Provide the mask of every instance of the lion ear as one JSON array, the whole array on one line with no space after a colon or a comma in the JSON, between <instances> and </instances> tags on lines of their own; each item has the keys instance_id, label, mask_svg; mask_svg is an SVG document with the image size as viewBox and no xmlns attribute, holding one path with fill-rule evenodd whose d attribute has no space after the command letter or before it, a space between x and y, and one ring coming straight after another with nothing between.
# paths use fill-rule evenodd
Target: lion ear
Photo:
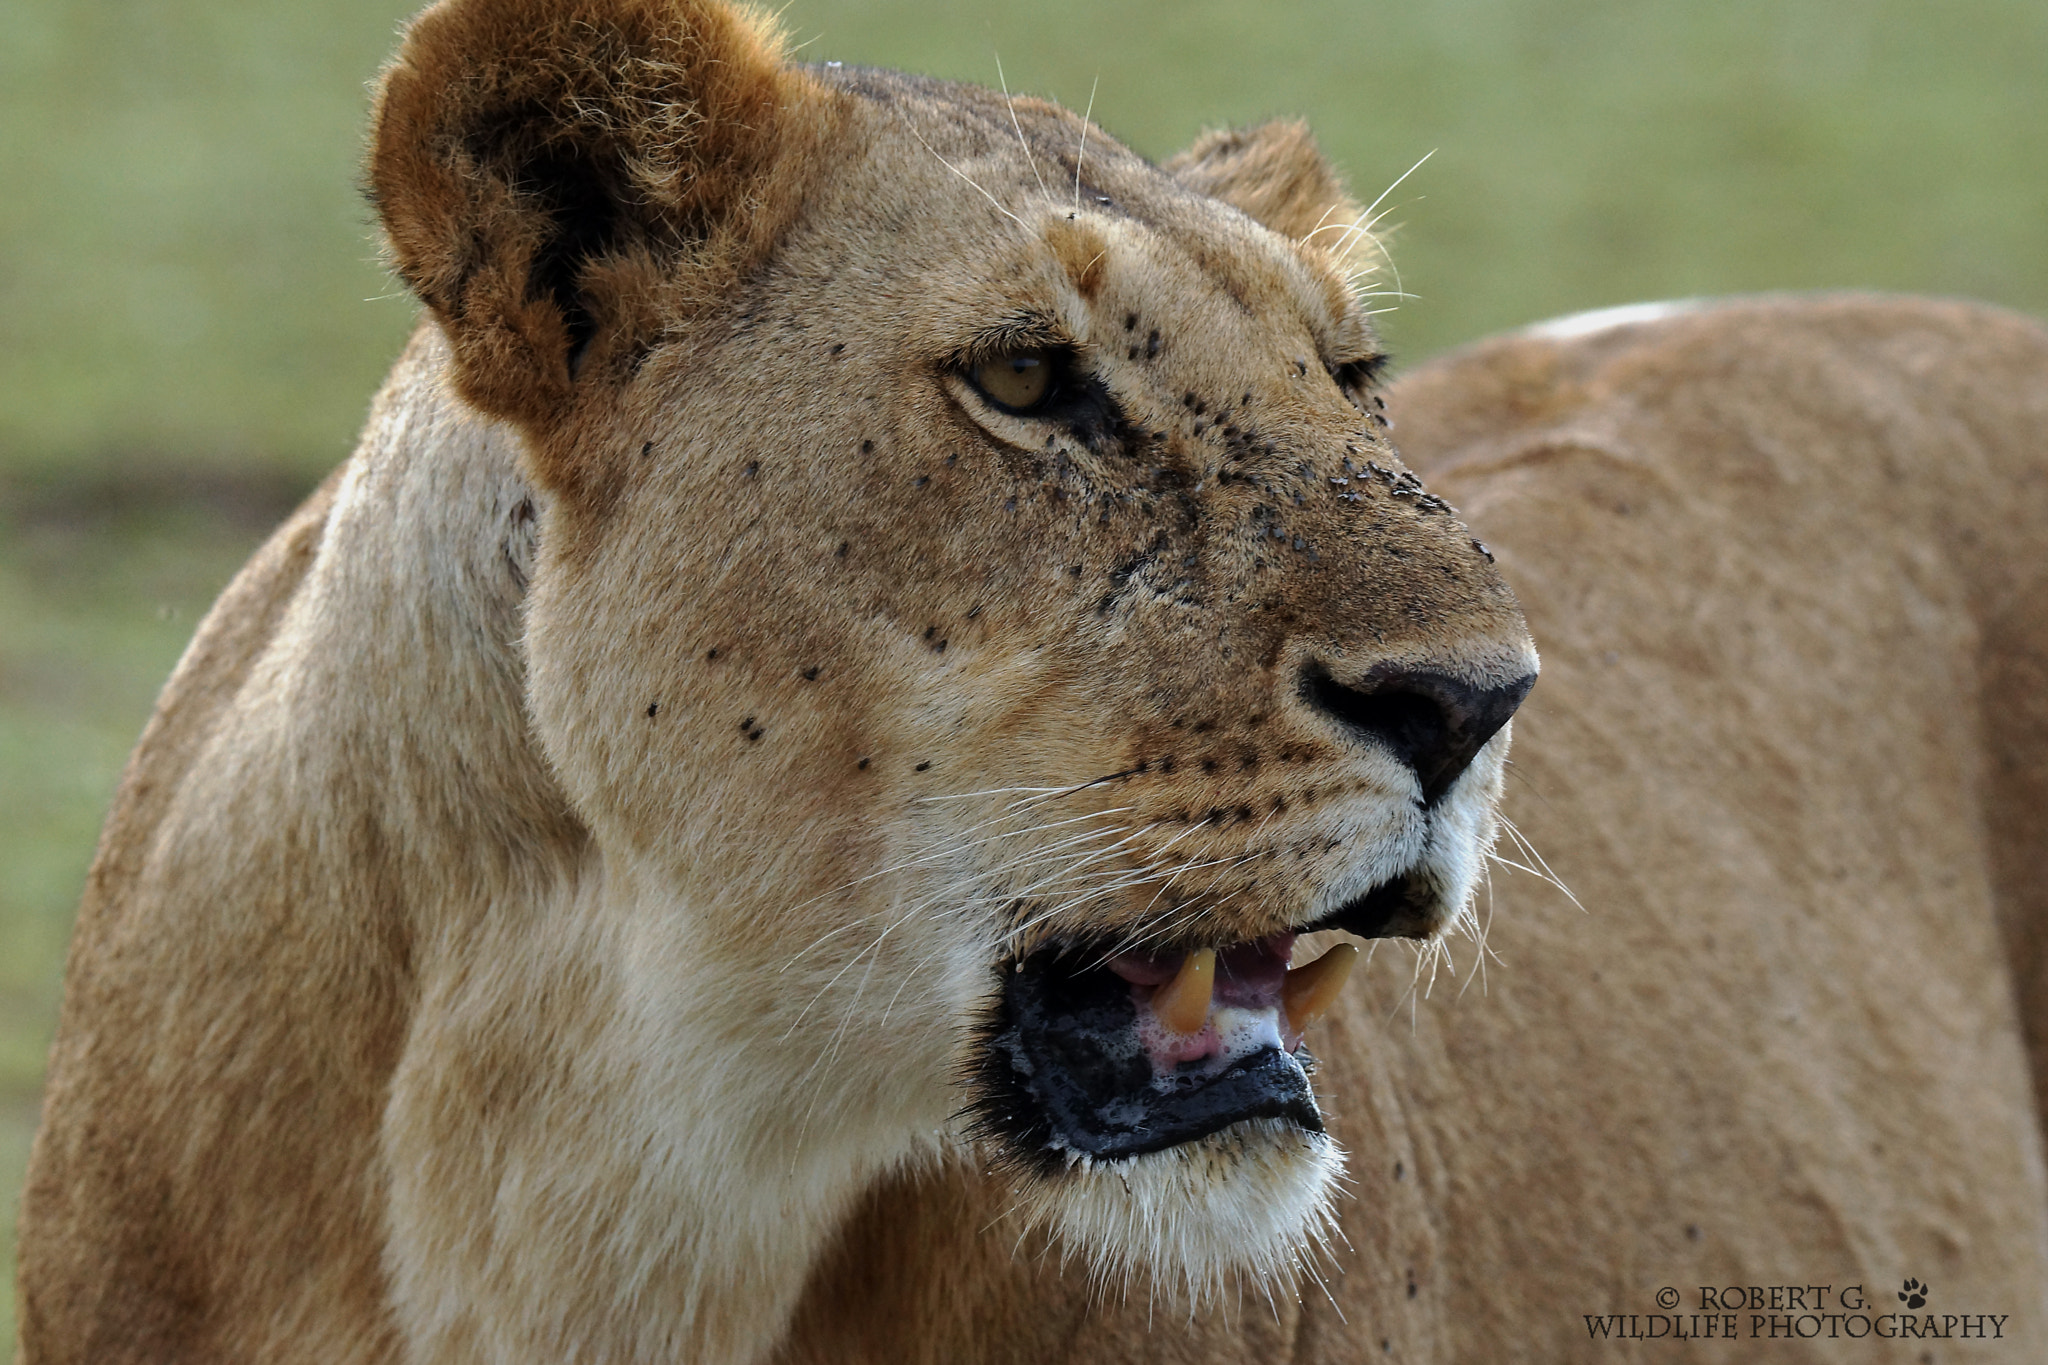
<instances>
[{"instance_id":1,"label":"lion ear","mask_svg":"<svg viewBox=\"0 0 2048 1365\"><path fill-rule=\"evenodd\" d=\"M1278 119L1250 129L1212 130L1165 163L1164 170L1189 188L1231 204L1270 229L1290 239L1321 246L1354 268L1370 268L1379 255L1379 244L1360 223L1361 213L1304 122Z\"/></svg>"},{"instance_id":2,"label":"lion ear","mask_svg":"<svg viewBox=\"0 0 2048 1365\"><path fill-rule=\"evenodd\" d=\"M559 419L579 387L623 374L681 302L715 296L769 230L758 196L801 79L784 63L779 36L738 9L708 0L443 0L415 20L381 83L368 177L396 270L442 323L452 343L458 389L483 411L543 429Z\"/></svg>"}]
</instances>

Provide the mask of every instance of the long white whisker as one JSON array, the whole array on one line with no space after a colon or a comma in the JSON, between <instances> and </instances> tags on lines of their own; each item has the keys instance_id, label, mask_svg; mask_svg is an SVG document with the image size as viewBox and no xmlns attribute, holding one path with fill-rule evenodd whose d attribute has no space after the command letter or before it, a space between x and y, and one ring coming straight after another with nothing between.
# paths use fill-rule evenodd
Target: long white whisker
<instances>
[{"instance_id":1,"label":"long white whisker","mask_svg":"<svg viewBox=\"0 0 2048 1365\"><path fill-rule=\"evenodd\" d=\"M1434 156L1436 149L1432 149L1389 185L1371 204L1367 205L1361 216L1369 216L1402 183L1424 164Z\"/></svg>"},{"instance_id":2,"label":"long white whisker","mask_svg":"<svg viewBox=\"0 0 2048 1365\"><path fill-rule=\"evenodd\" d=\"M1006 106L1027 161L1042 194L1049 194L1037 168L1030 147L1023 133L1014 108L1014 101L1008 89L999 54L995 54L999 77L1006 102Z\"/></svg>"},{"instance_id":3,"label":"long white whisker","mask_svg":"<svg viewBox=\"0 0 2048 1365\"><path fill-rule=\"evenodd\" d=\"M1061 798L1074 795L1111 781L1129 776L1136 770L1124 770L1105 774L1057 791L1052 796L1027 798L1012 803L1012 807L1033 804L1040 801Z\"/></svg>"},{"instance_id":4,"label":"long white whisker","mask_svg":"<svg viewBox=\"0 0 2048 1365\"><path fill-rule=\"evenodd\" d=\"M940 890L914 902L858 952L816 991L784 1034L784 1042L803 1021L817 1002L837 984L852 967L871 954L876 954L886 939L897 929L932 905L945 898L945 890ZM1086 831L1070 837L1061 844L1072 844L1106 836L1118 831ZM1047 849L1032 850L1020 863L1042 860ZM1100 850L1089 850L1087 856L1099 856ZM1057 824L1074 823L1071 819ZM815 947L823 938L809 946Z\"/></svg>"},{"instance_id":5,"label":"long white whisker","mask_svg":"<svg viewBox=\"0 0 2048 1365\"><path fill-rule=\"evenodd\" d=\"M1562 892L1583 912L1590 913L1569 888L1553 871L1530 840L1523 834L1516 825L1503 814L1498 817L1501 825L1515 843L1541 870L1541 874Z\"/></svg>"},{"instance_id":6,"label":"long white whisker","mask_svg":"<svg viewBox=\"0 0 2048 1365\"><path fill-rule=\"evenodd\" d=\"M1233 859L1190 860L1163 871L1157 858L1140 869L1117 868L1095 873L1080 873L1078 862L1040 884L1040 888L1098 877L1117 884L1116 889L1126 884L1138 885L1155 880L1162 880L1161 894L1172 879L1188 872L1228 862L1241 863L1254 854ZM1024 933L1062 912L1067 906L1057 906L1032 917L1011 930L1008 938ZM1015 901L1023 898L1020 892L1007 890L1000 894L973 898L962 903L968 905ZM1109 887L1094 887L1086 896L1100 896L1108 893ZM1159 897L1156 893L1141 915L1149 910Z\"/></svg>"},{"instance_id":7,"label":"long white whisker","mask_svg":"<svg viewBox=\"0 0 2048 1365\"><path fill-rule=\"evenodd\" d=\"M1482 993L1487 995L1486 960L1490 953L1486 940L1489 933L1493 911L1491 868L1490 864L1482 863L1481 873L1482 887L1487 903L1486 915L1483 922L1474 917L1478 929L1474 935L1476 946L1475 970L1469 974L1459 993L1460 1000L1476 978L1481 983Z\"/></svg>"},{"instance_id":8,"label":"long white whisker","mask_svg":"<svg viewBox=\"0 0 2048 1365\"><path fill-rule=\"evenodd\" d=\"M1127 886L1145 884L1157 879L1158 872L1155 868L1134 869L1119 866L1089 871L1072 869L1041 884L1040 892L1074 892L1078 898L1073 904L1081 900L1104 897Z\"/></svg>"},{"instance_id":9,"label":"long white whisker","mask_svg":"<svg viewBox=\"0 0 2048 1365\"><path fill-rule=\"evenodd\" d=\"M1014 942L1022 935L1051 918L1053 913L1058 913L1058 909L1035 916L1025 924L1013 928L1004 935L1006 941ZM1074 866L1063 870L1059 875L1063 877L1069 875L1097 857L1107 856L1112 850L1096 850L1085 858L1077 860ZM1019 899L1029 898L1047 883L1042 882L1023 889L1018 895Z\"/></svg>"},{"instance_id":10,"label":"long white whisker","mask_svg":"<svg viewBox=\"0 0 2048 1365\"><path fill-rule=\"evenodd\" d=\"M1324 225L1337 210L1338 205L1334 202L1325 209L1311 229L1297 240L1305 242L1322 230Z\"/></svg>"},{"instance_id":11,"label":"long white whisker","mask_svg":"<svg viewBox=\"0 0 2048 1365\"><path fill-rule=\"evenodd\" d=\"M783 1035L781 1041L786 1042L815 1005L849 971L871 953L876 951L894 930L919 913L919 907L913 906L892 922L868 944L846 962L815 992Z\"/></svg>"},{"instance_id":12,"label":"long white whisker","mask_svg":"<svg viewBox=\"0 0 2048 1365\"><path fill-rule=\"evenodd\" d=\"M1011 931L1011 937L1061 913L1066 908L1094 899L1099 899L1130 886L1147 884L1159 876L1156 868L1133 869L1123 865L1084 871L1085 864L1101 855L1097 853L1071 859L1072 865L1062 869L1034 884L1028 899L1041 900L1048 895L1070 896L1063 904L1034 917ZM1017 893L1007 893L999 896L977 899L976 904L987 904L1020 900Z\"/></svg>"},{"instance_id":13,"label":"long white whisker","mask_svg":"<svg viewBox=\"0 0 2048 1365\"><path fill-rule=\"evenodd\" d=\"M1353 242L1362 236L1371 236L1374 229L1385 215L1370 217L1361 214L1344 232L1330 254L1341 260L1345 258ZM1378 272L1377 266L1365 268L1361 273L1375 276ZM1386 258L1387 264L1391 267L1391 258ZM1383 248L1380 255L1385 256Z\"/></svg>"},{"instance_id":14,"label":"long white whisker","mask_svg":"<svg viewBox=\"0 0 2048 1365\"><path fill-rule=\"evenodd\" d=\"M1092 107L1099 82L1099 72L1091 83L1091 91L1082 124L1077 154L1074 187L1074 209L1079 210L1082 178L1082 169L1085 158L1086 137L1092 116Z\"/></svg>"},{"instance_id":15,"label":"long white whisker","mask_svg":"<svg viewBox=\"0 0 2048 1365\"><path fill-rule=\"evenodd\" d=\"M910 123L906 114L904 121L911 134L935 159L981 194L1000 212L1028 232L1028 226L1019 217L1001 204L990 192L931 147Z\"/></svg>"},{"instance_id":16,"label":"long white whisker","mask_svg":"<svg viewBox=\"0 0 2048 1365\"><path fill-rule=\"evenodd\" d=\"M1185 862L1166 875L1160 889L1142 910L1141 914L1149 913L1158 900L1166 891L1173 880L1199 865L1200 855L1195 858ZM1161 847L1155 855L1163 854L1177 842L1200 829L1200 825L1191 825L1188 829Z\"/></svg>"},{"instance_id":17,"label":"long white whisker","mask_svg":"<svg viewBox=\"0 0 2048 1365\"><path fill-rule=\"evenodd\" d=\"M1532 866L1490 850L1485 855L1487 860L1512 869L1530 874L1539 880L1555 888L1584 913L1590 913L1566 884L1543 864L1533 848L1518 837L1516 841L1519 848L1534 859L1538 865Z\"/></svg>"},{"instance_id":18,"label":"long white whisker","mask_svg":"<svg viewBox=\"0 0 2048 1365\"><path fill-rule=\"evenodd\" d=\"M1199 870L1203 867L1222 865L1222 869L1211 878L1208 886L1191 898L1177 901L1173 909L1161 917L1142 933L1124 936L1097 965L1101 965L1117 955L1138 950L1143 944L1177 927L1173 919L1189 906L1214 889L1215 884L1226 873L1267 854L1268 850L1254 850L1237 857L1193 865L1189 868L1178 869L1169 877L1177 877L1187 870ZM1242 887L1197 912L1197 918L1211 914L1215 908L1250 888ZM1158 900L1156 894L1152 903L1148 903L1147 910Z\"/></svg>"},{"instance_id":19,"label":"long white whisker","mask_svg":"<svg viewBox=\"0 0 2048 1365\"><path fill-rule=\"evenodd\" d=\"M988 870L983 876L995 878L1019 868L1027 868L1047 862L1069 862L1092 855L1098 851L1084 849L1076 853L1057 856L1061 850L1117 834L1122 827L1105 830L1087 830L1044 847L1029 849L1018 857ZM1020 893L1007 892L996 897L976 897L960 899L957 903L962 907L1017 899ZM947 899L949 891L942 889L931 893L914 905L919 910Z\"/></svg>"},{"instance_id":20,"label":"long white whisker","mask_svg":"<svg viewBox=\"0 0 2048 1365\"><path fill-rule=\"evenodd\" d=\"M801 910L815 903L884 876L946 858L986 844L1043 832L1067 825L1129 811L1136 807L1123 807L1088 813L1047 824L1012 831L965 843L956 843L934 851L919 854L890 866L868 873L788 907L791 912ZM1009 812L975 823L958 834L970 834L1002 821Z\"/></svg>"},{"instance_id":21,"label":"long white whisker","mask_svg":"<svg viewBox=\"0 0 2048 1365\"><path fill-rule=\"evenodd\" d=\"M1099 899L1131 886L1137 886L1170 878L1185 869L1164 870L1157 862L1136 869L1118 868L1058 877L1045 885L1056 886L1069 882L1085 884L1092 881L1099 884L1089 886L1062 905L1044 913L1039 919L1049 918L1090 899Z\"/></svg>"},{"instance_id":22,"label":"long white whisker","mask_svg":"<svg viewBox=\"0 0 2048 1365\"><path fill-rule=\"evenodd\" d=\"M1000 787L974 791L928 795L913 798L919 804L952 801L987 796L1015 794L1020 792L1046 794L1069 790L1063 787Z\"/></svg>"},{"instance_id":23,"label":"long white whisker","mask_svg":"<svg viewBox=\"0 0 2048 1365\"><path fill-rule=\"evenodd\" d=\"M1397 264L1393 259L1392 255L1383 251L1382 256L1388 269L1393 273L1395 290L1403 299L1419 297L1406 294ZM1393 308L1375 311L1384 312L1397 311Z\"/></svg>"},{"instance_id":24,"label":"long white whisker","mask_svg":"<svg viewBox=\"0 0 2048 1365\"><path fill-rule=\"evenodd\" d=\"M926 968L947 950L943 944L919 960L903 978L882 1014L877 1028L885 1028L896 1004L903 992L912 981L921 979Z\"/></svg>"},{"instance_id":25,"label":"long white whisker","mask_svg":"<svg viewBox=\"0 0 2048 1365\"><path fill-rule=\"evenodd\" d=\"M1065 878L1084 862L1102 854L1102 849L1081 849L1067 854L1059 851L1087 841L1116 834L1120 830L1088 831L1042 849L1032 849L1015 859L980 874L991 881L1020 868L1031 868L1049 864L1061 864L1045 881L1056 882ZM961 898L957 903L962 908L1018 901L1028 896L1034 888L1005 889L993 893Z\"/></svg>"}]
</instances>

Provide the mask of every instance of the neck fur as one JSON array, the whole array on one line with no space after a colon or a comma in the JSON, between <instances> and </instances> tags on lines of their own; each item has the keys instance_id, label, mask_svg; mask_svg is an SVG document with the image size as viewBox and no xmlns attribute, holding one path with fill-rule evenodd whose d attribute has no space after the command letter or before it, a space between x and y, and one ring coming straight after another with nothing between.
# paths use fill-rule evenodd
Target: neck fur
<instances>
[{"instance_id":1,"label":"neck fur","mask_svg":"<svg viewBox=\"0 0 2048 1365\"><path fill-rule=\"evenodd\" d=\"M521 603L532 569L543 500L520 474L517 436L466 411L445 389L445 347L424 328L378 401L364 443L341 480L308 596L304 646L287 652L319 677L322 713L302 724L301 768L325 770L374 795L379 845L406 905L413 1002L378 1141L389 1195L384 1259L400 1329L428 1359L521 1355L544 1343L563 1358L757 1360L780 1338L810 1266L865 1183L916 1151L902 1116L930 1105L884 1073L800 1087L794 1074L818 1063L762 1022L761 984L785 966L786 948L692 928L709 910L590 838L552 778L524 712Z\"/></svg>"}]
</instances>

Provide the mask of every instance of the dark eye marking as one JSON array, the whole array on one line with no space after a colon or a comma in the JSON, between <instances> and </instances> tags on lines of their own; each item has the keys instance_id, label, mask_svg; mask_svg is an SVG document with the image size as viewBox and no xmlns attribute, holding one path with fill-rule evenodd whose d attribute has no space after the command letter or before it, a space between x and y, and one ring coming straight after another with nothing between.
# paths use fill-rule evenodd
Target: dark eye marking
<instances>
[{"instance_id":1,"label":"dark eye marking","mask_svg":"<svg viewBox=\"0 0 2048 1365\"><path fill-rule=\"evenodd\" d=\"M1378 385L1390 358L1383 353L1368 357L1330 364L1326 367L1335 383L1355 400Z\"/></svg>"},{"instance_id":2,"label":"dark eye marking","mask_svg":"<svg viewBox=\"0 0 2048 1365\"><path fill-rule=\"evenodd\" d=\"M1380 382L1389 359L1384 352L1351 360L1326 364L1326 369L1333 381L1351 404L1361 412L1374 417L1374 407L1379 401L1374 392Z\"/></svg>"}]
</instances>

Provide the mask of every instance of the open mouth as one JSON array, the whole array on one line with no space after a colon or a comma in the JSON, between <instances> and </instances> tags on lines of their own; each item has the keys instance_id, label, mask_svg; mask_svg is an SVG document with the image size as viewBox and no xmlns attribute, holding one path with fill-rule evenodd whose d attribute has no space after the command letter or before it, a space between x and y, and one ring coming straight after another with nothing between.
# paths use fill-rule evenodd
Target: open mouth
<instances>
[{"instance_id":1,"label":"open mouth","mask_svg":"<svg viewBox=\"0 0 2048 1365\"><path fill-rule=\"evenodd\" d=\"M1354 945L1340 944L1308 964L1291 963L1296 934L1288 932L1217 948L1104 955L1070 946L1043 949L1009 965L977 1068L979 1129L1031 1164L1054 1169L1081 1159L1112 1162L1191 1142L1246 1120L1281 1119L1311 1134L1324 1131L1309 1081L1314 1061L1302 1044L1305 1032L1332 1006L1358 955Z\"/></svg>"},{"instance_id":2,"label":"open mouth","mask_svg":"<svg viewBox=\"0 0 2048 1365\"><path fill-rule=\"evenodd\" d=\"M1293 948L1300 933L1339 928L1362 937L1408 935L1427 893L1417 879L1403 875L1308 926L1235 944L1181 950L1106 952L1100 945L1054 944L1009 963L1001 972L1001 990L972 1063L975 1131L1001 1141L1012 1156L1048 1173L1081 1160L1116 1161L1188 1143L1248 1120L1282 1119L1307 1133L1322 1133L1322 1120L1309 1083L1315 1062L1303 1043L1304 1034L1334 1003L1357 957L1355 945L1340 944L1310 963L1294 964Z\"/></svg>"}]
</instances>

